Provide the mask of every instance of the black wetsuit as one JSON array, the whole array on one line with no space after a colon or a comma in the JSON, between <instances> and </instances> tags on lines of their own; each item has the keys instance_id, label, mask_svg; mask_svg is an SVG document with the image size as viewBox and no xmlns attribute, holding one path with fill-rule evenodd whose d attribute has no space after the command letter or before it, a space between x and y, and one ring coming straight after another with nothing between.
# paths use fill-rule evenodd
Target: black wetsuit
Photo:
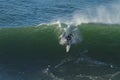
<instances>
[{"instance_id":1,"label":"black wetsuit","mask_svg":"<svg viewBox=\"0 0 120 80\"><path fill-rule=\"evenodd\" d=\"M67 44L68 45L69 45L72 38L72 34L68 34L70 35L66 36Z\"/></svg>"}]
</instances>

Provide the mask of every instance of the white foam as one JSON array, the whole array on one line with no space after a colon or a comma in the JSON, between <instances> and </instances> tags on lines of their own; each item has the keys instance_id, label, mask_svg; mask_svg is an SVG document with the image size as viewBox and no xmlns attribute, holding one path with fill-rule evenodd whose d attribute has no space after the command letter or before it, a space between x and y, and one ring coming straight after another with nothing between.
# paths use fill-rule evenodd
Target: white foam
<instances>
[{"instance_id":1,"label":"white foam","mask_svg":"<svg viewBox=\"0 0 120 80\"><path fill-rule=\"evenodd\" d=\"M97 23L112 24L120 24L120 9L119 11L120 5L120 1L116 1L116 4L115 2L110 4L102 5L97 6L93 8L93 7L86 8L83 10L78 10L73 12L72 18L68 18L68 19L64 17L58 19L59 21L69 25L73 24L76 25L80 25L82 23Z\"/></svg>"},{"instance_id":2,"label":"white foam","mask_svg":"<svg viewBox=\"0 0 120 80\"><path fill-rule=\"evenodd\" d=\"M72 33L73 37L72 38L72 44L74 44L80 42L82 40L80 34L80 33L77 26L71 25L66 25L68 26L62 29L63 30L61 35L59 36L60 42L60 44L64 45L62 44L66 43L66 41L65 37L71 33Z\"/></svg>"},{"instance_id":3,"label":"white foam","mask_svg":"<svg viewBox=\"0 0 120 80\"><path fill-rule=\"evenodd\" d=\"M85 11L84 12L80 11L79 10L74 12L72 22L78 25L82 23L97 23L112 24L120 24L120 9L119 11L120 6L120 2L116 3L110 4L107 6L102 5L95 7L97 8L89 8L85 9Z\"/></svg>"},{"instance_id":4,"label":"white foam","mask_svg":"<svg viewBox=\"0 0 120 80\"><path fill-rule=\"evenodd\" d=\"M62 33L60 34L59 39L59 44L61 45L65 45L66 47L66 52L69 52L70 48L72 44L76 44L82 41L82 39L79 31L78 26L72 25L66 25L66 27L64 27L61 25L60 29ZM69 43L69 45L67 45L67 41L66 37L70 34L72 34L71 39Z\"/></svg>"}]
</instances>

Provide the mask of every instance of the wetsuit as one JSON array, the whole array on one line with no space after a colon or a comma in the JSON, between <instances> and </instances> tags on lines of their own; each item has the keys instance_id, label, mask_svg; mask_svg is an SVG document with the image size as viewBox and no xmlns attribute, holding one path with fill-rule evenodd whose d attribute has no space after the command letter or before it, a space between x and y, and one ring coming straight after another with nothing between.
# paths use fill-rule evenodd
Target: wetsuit
<instances>
[{"instance_id":1,"label":"wetsuit","mask_svg":"<svg viewBox=\"0 0 120 80\"><path fill-rule=\"evenodd\" d=\"M70 35L66 36L67 44L68 45L69 45L72 38L72 34L68 34Z\"/></svg>"}]
</instances>

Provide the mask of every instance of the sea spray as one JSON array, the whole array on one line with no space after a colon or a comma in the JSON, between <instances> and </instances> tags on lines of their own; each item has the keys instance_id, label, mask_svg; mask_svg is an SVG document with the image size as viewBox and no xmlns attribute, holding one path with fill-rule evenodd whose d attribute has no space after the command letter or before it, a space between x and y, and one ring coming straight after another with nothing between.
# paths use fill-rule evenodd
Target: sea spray
<instances>
[{"instance_id":1,"label":"sea spray","mask_svg":"<svg viewBox=\"0 0 120 80\"><path fill-rule=\"evenodd\" d=\"M86 7L81 10L81 8L79 9L74 10L69 17L65 16L60 17L56 17L50 20L50 23L45 23L48 24L57 24L64 23L70 25L74 24L75 26L77 25L81 25L83 23L96 23L111 24L120 24L120 12L119 7L120 1L115 1L117 2L114 2L106 4L95 5L94 7Z\"/></svg>"},{"instance_id":2,"label":"sea spray","mask_svg":"<svg viewBox=\"0 0 120 80\"><path fill-rule=\"evenodd\" d=\"M73 13L73 19L69 22L71 22L78 25L82 23L97 23L112 24L120 24L120 13L119 6L120 8L119 4L120 2L116 3L110 4L106 6L105 5L101 5L97 7L93 8L87 8L83 10L85 11L82 11L78 10Z\"/></svg>"},{"instance_id":3,"label":"sea spray","mask_svg":"<svg viewBox=\"0 0 120 80\"><path fill-rule=\"evenodd\" d=\"M120 24L120 9L119 11L120 4L119 6L120 2L120 1L115 1L117 2L113 2L110 4L108 4L104 5L104 4L93 6L95 7L87 7L82 10L81 9L79 10L80 9L75 10L69 18L66 18L64 15L62 18L58 18L58 20L59 20L63 23L78 25L79 25L83 23L96 23L111 24Z\"/></svg>"}]
</instances>

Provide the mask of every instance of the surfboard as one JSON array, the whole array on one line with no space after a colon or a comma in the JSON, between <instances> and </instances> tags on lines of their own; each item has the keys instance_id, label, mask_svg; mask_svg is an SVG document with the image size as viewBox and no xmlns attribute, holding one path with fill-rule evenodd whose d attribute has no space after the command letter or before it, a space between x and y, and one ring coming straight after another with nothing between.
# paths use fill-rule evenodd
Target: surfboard
<instances>
[{"instance_id":1,"label":"surfboard","mask_svg":"<svg viewBox=\"0 0 120 80\"><path fill-rule=\"evenodd\" d=\"M66 48L66 52L69 52L71 45L67 45Z\"/></svg>"}]
</instances>

